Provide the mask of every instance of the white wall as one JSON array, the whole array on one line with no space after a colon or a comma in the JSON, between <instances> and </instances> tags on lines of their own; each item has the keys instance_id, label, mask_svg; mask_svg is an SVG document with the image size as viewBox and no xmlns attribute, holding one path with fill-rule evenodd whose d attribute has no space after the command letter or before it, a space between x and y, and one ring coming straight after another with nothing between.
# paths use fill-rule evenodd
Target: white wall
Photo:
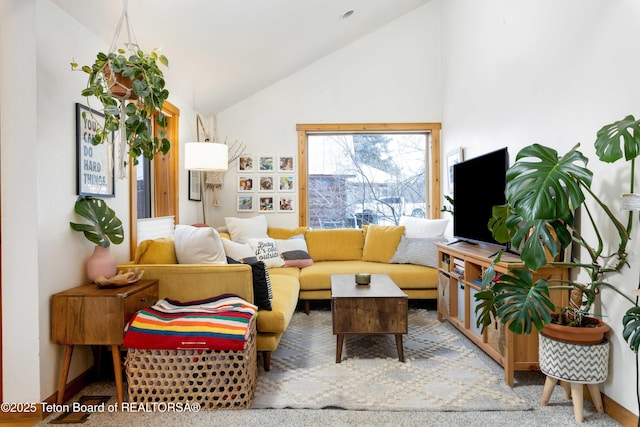
<instances>
[{"instance_id":1,"label":"white wall","mask_svg":"<svg viewBox=\"0 0 640 427\"><path fill-rule=\"evenodd\" d=\"M480 1L442 0L443 104L443 154L457 147L464 147L467 159L503 146L509 147L512 163L518 150L532 143L548 144L563 153L580 141L584 153L590 158L589 167L594 170L594 189L617 211L619 195L627 191L628 166L601 164L595 155L593 144L597 130L605 124L621 119L628 114L640 115L640 86L637 81L640 58L634 53L640 51L640 4L632 0L609 1L553 0L530 0L515 2L508 0L486 0ZM606 291L603 297L603 313L615 332L611 334L612 350L609 380L601 387L605 394L638 415L635 397L635 357L621 337L621 315L630 306ZM611 280L629 291L637 287L640 264L637 218L630 249L631 267Z\"/></svg>"},{"instance_id":2,"label":"white wall","mask_svg":"<svg viewBox=\"0 0 640 427\"><path fill-rule=\"evenodd\" d=\"M39 161L37 150L36 66L35 1L0 1L0 120L2 203L2 275L3 357L3 388L5 401L24 402L37 402L40 396L38 361L39 330L37 321L39 317L38 224L38 196L37 169ZM23 384L18 390L14 384ZM13 325L9 331L5 325Z\"/></svg>"},{"instance_id":3,"label":"white wall","mask_svg":"<svg viewBox=\"0 0 640 427\"><path fill-rule=\"evenodd\" d=\"M433 1L286 78L217 115L219 139L239 140L247 145L247 152L252 154L297 155L297 141L296 124L302 123L415 122L439 122L441 117L440 66L440 5ZM216 226L224 224L224 216L251 216L256 214L237 214L235 207L236 164L226 174L222 195L222 207L207 213L208 222ZM270 226L298 226L298 213L271 215L267 217Z\"/></svg>"},{"instance_id":4,"label":"white wall","mask_svg":"<svg viewBox=\"0 0 640 427\"><path fill-rule=\"evenodd\" d=\"M76 128L75 103L88 104L79 94L86 83L86 73L71 71L69 63L74 60L81 64L91 64L97 52L107 50L110 42L98 38L47 0L12 0L0 2L0 26L0 115L2 150L2 223L3 249L2 253L3 321L3 388L5 401L36 402L50 396L57 388L63 349L50 342L50 297L53 293L86 283L84 263L93 250L93 245L80 234L70 230L69 222L78 220L73 211L76 194ZM111 247L119 262L129 261L129 193L128 180L116 180L116 197L105 199L125 225L125 243ZM195 113L192 106L182 100L191 96L171 93L170 101L181 110L180 141L195 140ZM179 215L185 222L198 222L200 209L199 204L187 201L186 171L181 167ZM91 349L80 347L74 351L69 379L73 379L92 364Z\"/></svg>"}]
</instances>

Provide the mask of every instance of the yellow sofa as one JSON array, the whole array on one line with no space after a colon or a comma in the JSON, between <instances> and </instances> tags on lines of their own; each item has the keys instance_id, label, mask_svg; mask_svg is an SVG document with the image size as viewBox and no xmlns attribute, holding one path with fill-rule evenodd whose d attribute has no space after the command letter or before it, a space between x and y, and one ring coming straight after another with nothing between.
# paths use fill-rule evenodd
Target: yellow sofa
<instances>
[{"instance_id":1,"label":"yellow sofa","mask_svg":"<svg viewBox=\"0 0 640 427\"><path fill-rule=\"evenodd\" d=\"M375 240L366 230L354 229L311 230L304 228L287 229L279 228L269 228L268 233L272 239L287 239L295 235L304 234L310 256L314 261L313 265L301 268L293 267L270 268L269 273L273 296L271 311L260 309L258 314L256 348L262 354L265 371L270 369L271 353L276 350L281 338L287 327L300 300L305 301L305 309L308 314L310 300L326 300L331 298L330 274L353 274L361 272L388 274L391 278L411 299L437 299L437 269L411 264L392 264L380 261L389 260L398 245L402 229L377 227ZM177 264L171 238L141 242L136 252L136 260L118 267L123 270L133 268L145 271L144 278L159 280L159 298L168 298L184 301L198 300L225 293L235 293L249 302L254 303L251 266L243 264ZM227 233L221 233L222 238L231 238Z\"/></svg>"}]
</instances>

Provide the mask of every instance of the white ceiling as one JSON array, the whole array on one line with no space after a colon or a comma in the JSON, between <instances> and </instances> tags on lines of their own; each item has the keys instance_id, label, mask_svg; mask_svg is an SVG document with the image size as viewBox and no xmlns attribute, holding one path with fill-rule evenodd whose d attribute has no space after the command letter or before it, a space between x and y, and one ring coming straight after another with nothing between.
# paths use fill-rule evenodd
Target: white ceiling
<instances>
[{"instance_id":1,"label":"white ceiling","mask_svg":"<svg viewBox=\"0 0 640 427\"><path fill-rule=\"evenodd\" d=\"M122 0L51 0L58 6L105 41L104 51L108 50L114 36L117 24L125 5L140 46L147 51L157 47L169 58L169 68L165 72L167 88L195 105L197 111L208 116L216 113L247 97L426 3L431 0ZM340 19L341 15L351 8L355 13L347 19ZM128 41L124 27L118 41Z\"/></svg>"}]
</instances>

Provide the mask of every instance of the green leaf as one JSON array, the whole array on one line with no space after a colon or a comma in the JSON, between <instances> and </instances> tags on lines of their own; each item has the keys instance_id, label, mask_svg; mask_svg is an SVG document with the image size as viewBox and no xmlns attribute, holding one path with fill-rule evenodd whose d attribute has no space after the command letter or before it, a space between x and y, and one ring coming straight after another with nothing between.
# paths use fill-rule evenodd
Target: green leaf
<instances>
[{"instance_id":1,"label":"green leaf","mask_svg":"<svg viewBox=\"0 0 640 427\"><path fill-rule=\"evenodd\" d=\"M615 162L622 157L624 148L624 156L627 161L637 157L640 152L640 120L636 120L633 115L628 115L622 120L603 126L597 133L597 138L595 143L596 153L600 160L610 163ZM623 142L623 149L619 146Z\"/></svg>"},{"instance_id":2,"label":"green leaf","mask_svg":"<svg viewBox=\"0 0 640 427\"><path fill-rule=\"evenodd\" d=\"M631 350L637 353L640 345L640 307L636 306L629 309L625 314L622 321L624 326L623 334L623 338L627 341Z\"/></svg>"},{"instance_id":3,"label":"green leaf","mask_svg":"<svg viewBox=\"0 0 640 427\"><path fill-rule=\"evenodd\" d=\"M489 220L488 227L496 241L500 243L505 243L510 242L518 227L518 220L514 225L508 221L513 215L510 205L506 204L502 205L493 206L492 211L492 218Z\"/></svg>"},{"instance_id":4,"label":"green leaf","mask_svg":"<svg viewBox=\"0 0 640 427\"><path fill-rule=\"evenodd\" d=\"M587 159L581 152L577 151L579 144L572 148L566 155L559 157L554 149L535 144L521 150L517 156L516 162L507 172L506 198L516 213L527 221L546 219L566 218L571 215L572 211L582 203L585 198L580 185L591 187L592 172L576 163L587 164ZM529 158L533 161L524 161Z\"/></svg>"},{"instance_id":5,"label":"green leaf","mask_svg":"<svg viewBox=\"0 0 640 427\"><path fill-rule=\"evenodd\" d=\"M82 217L88 220L91 224L74 223L70 222L71 228L76 231L83 232L87 239L97 245L104 247L110 246L110 242L117 244L121 243L124 239L124 235L122 223L116 216L114 211L108 207L103 200L87 196L80 196L76 201L74 208L75 212Z\"/></svg>"},{"instance_id":6,"label":"green leaf","mask_svg":"<svg viewBox=\"0 0 640 427\"><path fill-rule=\"evenodd\" d=\"M527 334L531 332L534 324L538 331L551 321L551 313L556 309L549 297L549 288L546 280L540 279L533 283L532 273L526 270L512 270L509 275L501 275L499 282L494 285L495 300L497 307L497 316L502 319L512 332L519 334Z\"/></svg>"},{"instance_id":7,"label":"green leaf","mask_svg":"<svg viewBox=\"0 0 640 427\"><path fill-rule=\"evenodd\" d=\"M159 59L162 64L167 67L169 66L168 60L166 56L164 55L160 55Z\"/></svg>"}]
</instances>

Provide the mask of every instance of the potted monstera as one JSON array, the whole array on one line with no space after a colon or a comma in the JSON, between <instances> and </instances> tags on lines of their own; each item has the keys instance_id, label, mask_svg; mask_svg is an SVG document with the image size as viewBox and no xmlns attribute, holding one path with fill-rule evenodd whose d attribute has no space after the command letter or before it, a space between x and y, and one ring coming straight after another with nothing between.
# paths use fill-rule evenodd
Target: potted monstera
<instances>
[{"instance_id":1,"label":"potted monstera","mask_svg":"<svg viewBox=\"0 0 640 427\"><path fill-rule=\"evenodd\" d=\"M168 60L164 55L160 55L154 50L149 53L142 52L136 44L127 44L126 49L121 48L107 54L102 52L98 53L93 64L82 66L81 69L88 74L87 86L82 91L82 95L87 98L94 97L101 103L104 117L94 135L92 142L97 145L108 141L111 134L117 130L121 131L121 140L125 142L126 150L135 165L141 155L151 160L159 152L166 154L170 148L170 143L166 136L167 119L160 111L169 95L160 65L168 66ZM78 69L78 63L71 62L72 69ZM158 129L158 137L154 132L154 122Z\"/></svg>"},{"instance_id":2,"label":"potted monstera","mask_svg":"<svg viewBox=\"0 0 640 427\"><path fill-rule=\"evenodd\" d=\"M101 276L108 278L115 276L117 272L116 267L117 263L115 257L110 251L110 244L120 244L124 239L124 235L122 223L113 210L107 206L104 200L87 196L79 196L75 203L74 207L75 213L86 219L89 223L78 223L70 222L70 227L76 231L82 232L87 239L96 245L93 254L87 261L87 276L93 283Z\"/></svg>"},{"instance_id":3,"label":"potted monstera","mask_svg":"<svg viewBox=\"0 0 640 427\"><path fill-rule=\"evenodd\" d=\"M579 150L579 143L564 155L551 148L535 144L520 150L513 166L507 171L506 205L494 207L494 215L488 226L497 240L519 249L525 269L513 270L507 275L495 276L492 265L484 274L482 289L477 295L478 326L485 327L491 324L493 318L499 318L513 333L528 334L535 328L547 336L547 325L562 324L571 328L582 327L594 328L597 323L591 309L599 294L605 290L616 292L630 302L630 306L623 318L623 336L633 351L637 352L640 342L640 311L628 290L621 290L609 281L609 276L620 271L627 263L627 247L632 225L631 211L626 225L619 220L610 207L591 190L593 173L587 167L588 160ZM629 193L633 193L635 160L640 152L640 120L628 116L622 120L600 128L595 144L596 152L601 161L612 163L624 158L631 164ZM543 279L533 280L532 272L547 264L564 266L573 269L576 279L552 283ZM555 289L572 291L572 303L565 307L555 307L550 298L550 284ZM582 226L589 223L594 234L594 242L589 242L583 233L575 226L576 209L581 209ZM576 257L558 260L559 255L572 243ZM499 262L500 254L493 262Z\"/></svg>"}]
</instances>

